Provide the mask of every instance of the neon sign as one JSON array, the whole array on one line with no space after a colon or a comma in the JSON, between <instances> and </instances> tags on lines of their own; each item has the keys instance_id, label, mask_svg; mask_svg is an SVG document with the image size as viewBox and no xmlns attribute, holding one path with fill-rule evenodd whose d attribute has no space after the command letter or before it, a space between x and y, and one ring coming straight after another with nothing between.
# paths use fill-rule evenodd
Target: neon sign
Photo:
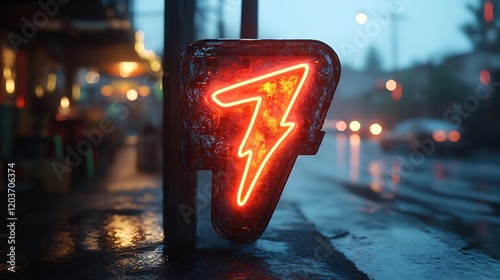
<instances>
[{"instance_id":1,"label":"neon sign","mask_svg":"<svg viewBox=\"0 0 500 280\"><path fill-rule=\"evenodd\" d=\"M229 107L241 105L247 103L255 103L255 107L248 128L238 149L238 156L241 158L247 158L237 196L237 203L240 207L245 205L259 177L267 163L277 149L295 127L295 122L287 122L287 117L301 89L307 75L309 68L308 64L299 64L227 87L219 90L213 93L212 98L217 105L224 107ZM249 95L249 97L237 95L232 93L236 90L238 94ZM292 71L302 70L300 76ZM280 128L285 128L284 132L277 132ZM236 95L236 100L223 102L224 98L227 100L233 100ZM278 114L277 118L271 114ZM263 120L255 122L258 118ZM284 106L286 110L281 110ZM255 125L260 122L260 126ZM250 140L253 144L248 144ZM259 93L261 96L255 96ZM247 188L248 182L251 182ZM252 169L253 172L248 173ZM261 130L268 130L264 132Z\"/></svg>"},{"instance_id":2,"label":"neon sign","mask_svg":"<svg viewBox=\"0 0 500 280\"><path fill-rule=\"evenodd\" d=\"M212 169L212 223L219 235L234 241L248 242L257 239L264 231L274 211L295 161L298 155L311 155L316 153L325 134L321 129L340 77L340 64L336 55L331 48L321 42L308 40L213 40L198 42L190 46L181 59L181 92L183 116L182 148L182 165L188 169Z\"/></svg>"}]
</instances>

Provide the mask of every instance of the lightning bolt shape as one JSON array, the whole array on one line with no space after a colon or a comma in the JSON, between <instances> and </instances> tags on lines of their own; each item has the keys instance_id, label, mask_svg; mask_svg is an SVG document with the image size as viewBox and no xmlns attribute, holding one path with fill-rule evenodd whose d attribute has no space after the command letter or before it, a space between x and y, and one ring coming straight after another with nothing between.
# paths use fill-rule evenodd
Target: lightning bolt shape
<instances>
[{"instance_id":1,"label":"lightning bolt shape","mask_svg":"<svg viewBox=\"0 0 500 280\"><path fill-rule=\"evenodd\" d=\"M254 78L217 90L212 95L212 99L218 106L227 108L248 103L255 103L255 108L252 114L249 125L243 138L237 152L238 157L242 158L246 158L246 163L239 186L236 201L239 206L245 206L266 165L274 153L277 149L289 135L295 127L295 123L287 120L289 114L303 86L309 71L309 65L306 63L301 63L296 65L289 67ZM229 102L222 101L219 95L249 85L264 81L270 78L301 69L303 67L303 74L291 98L289 103L280 120L279 126L285 129L279 138L269 151L265 152L265 156L258 166L257 171L253 174L248 174L253 162L259 164L253 149L245 149L256 122L257 117L261 114L261 110L263 99L261 96L254 96ZM245 187L248 181L250 182L245 192Z\"/></svg>"}]
</instances>

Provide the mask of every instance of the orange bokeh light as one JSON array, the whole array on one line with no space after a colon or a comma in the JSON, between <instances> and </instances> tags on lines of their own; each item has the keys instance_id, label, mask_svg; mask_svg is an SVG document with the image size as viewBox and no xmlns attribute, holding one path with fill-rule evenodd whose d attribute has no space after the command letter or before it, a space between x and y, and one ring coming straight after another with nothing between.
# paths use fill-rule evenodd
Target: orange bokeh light
<instances>
[{"instance_id":1,"label":"orange bokeh light","mask_svg":"<svg viewBox=\"0 0 500 280\"><path fill-rule=\"evenodd\" d=\"M145 97L149 95L150 93L150 88L147 86L141 86L137 89L139 96Z\"/></svg>"},{"instance_id":2,"label":"orange bokeh light","mask_svg":"<svg viewBox=\"0 0 500 280\"><path fill-rule=\"evenodd\" d=\"M114 92L114 90L112 86L108 85L105 85L101 87L100 91L103 96L111 96Z\"/></svg>"},{"instance_id":3,"label":"orange bokeh light","mask_svg":"<svg viewBox=\"0 0 500 280\"><path fill-rule=\"evenodd\" d=\"M450 132L449 131L448 138L451 142L458 142L460 140L461 136L459 132L455 130L454 130Z\"/></svg>"},{"instance_id":4,"label":"orange bokeh light","mask_svg":"<svg viewBox=\"0 0 500 280\"><path fill-rule=\"evenodd\" d=\"M433 137L434 141L438 142L442 142L446 141L447 137L446 132L442 130L438 130L433 133Z\"/></svg>"},{"instance_id":5,"label":"orange bokeh light","mask_svg":"<svg viewBox=\"0 0 500 280\"><path fill-rule=\"evenodd\" d=\"M336 124L336 128L337 130L342 132L346 130L347 129L347 125L346 122L342 121L338 121Z\"/></svg>"},{"instance_id":6,"label":"orange bokeh light","mask_svg":"<svg viewBox=\"0 0 500 280\"><path fill-rule=\"evenodd\" d=\"M491 75L489 71L485 69L480 72L480 82L484 85L488 85L490 83L491 79Z\"/></svg>"},{"instance_id":7,"label":"orange bokeh light","mask_svg":"<svg viewBox=\"0 0 500 280\"><path fill-rule=\"evenodd\" d=\"M386 82L386 89L389 91L393 91L395 90L397 86L397 82L393 79L391 79Z\"/></svg>"}]
</instances>

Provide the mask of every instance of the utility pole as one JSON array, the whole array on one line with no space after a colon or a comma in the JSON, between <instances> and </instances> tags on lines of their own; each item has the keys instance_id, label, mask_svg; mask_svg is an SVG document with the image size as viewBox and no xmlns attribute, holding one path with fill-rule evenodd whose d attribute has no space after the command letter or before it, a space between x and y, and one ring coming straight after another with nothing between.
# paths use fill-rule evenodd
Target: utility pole
<instances>
[{"instance_id":1,"label":"utility pole","mask_svg":"<svg viewBox=\"0 0 500 280\"><path fill-rule=\"evenodd\" d=\"M402 19L404 19L404 16L397 14L392 14L392 43L393 65L393 76L397 82L397 86L396 90L401 90L402 85L400 80L399 73L399 46L398 42L399 36L399 24ZM401 106L395 106L396 113L398 117L402 117L402 110Z\"/></svg>"},{"instance_id":2,"label":"utility pole","mask_svg":"<svg viewBox=\"0 0 500 280\"><path fill-rule=\"evenodd\" d=\"M242 0L241 26L240 33L240 37L243 39L254 39L258 38L258 0Z\"/></svg>"},{"instance_id":3,"label":"utility pole","mask_svg":"<svg viewBox=\"0 0 500 280\"><path fill-rule=\"evenodd\" d=\"M164 104L163 131L163 173L164 225L165 251L168 257L181 257L188 256L194 249L196 245L196 233L197 215L196 198L197 176L196 171L188 171L182 168L181 163L181 120L182 116L180 94L180 82L179 63L182 52L194 41L194 26L195 0L186 0L182 1L172 0L165 0L165 19L164 26L165 30L163 79Z\"/></svg>"},{"instance_id":4,"label":"utility pole","mask_svg":"<svg viewBox=\"0 0 500 280\"><path fill-rule=\"evenodd\" d=\"M393 73L397 73L399 69L399 46L398 42L399 32L399 25L400 21L404 19L404 16L395 14L392 14L392 52L393 58L392 56L393 68Z\"/></svg>"}]
</instances>

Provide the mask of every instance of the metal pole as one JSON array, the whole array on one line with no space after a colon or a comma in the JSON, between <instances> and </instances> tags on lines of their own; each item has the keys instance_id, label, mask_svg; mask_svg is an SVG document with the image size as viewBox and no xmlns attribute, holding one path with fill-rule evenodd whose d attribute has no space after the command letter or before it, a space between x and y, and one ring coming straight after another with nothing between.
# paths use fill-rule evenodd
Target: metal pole
<instances>
[{"instance_id":1,"label":"metal pole","mask_svg":"<svg viewBox=\"0 0 500 280\"><path fill-rule=\"evenodd\" d=\"M242 0L242 4L241 23L240 37L244 39L254 39L258 38L258 0Z\"/></svg>"},{"instance_id":2,"label":"metal pole","mask_svg":"<svg viewBox=\"0 0 500 280\"><path fill-rule=\"evenodd\" d=\"M179 62L182 52L194 39L194 22L195 0L178 1L174 0L165 0L165 36L163 88L164 94L163 141L163 156L164 160L163 173L164 222L165 250L168 257L186 256L193 251L196 245L196 172L184 170L181 166L181 154L180 145L182 112L181 111Z\"/></svg>"}]
</instances>

